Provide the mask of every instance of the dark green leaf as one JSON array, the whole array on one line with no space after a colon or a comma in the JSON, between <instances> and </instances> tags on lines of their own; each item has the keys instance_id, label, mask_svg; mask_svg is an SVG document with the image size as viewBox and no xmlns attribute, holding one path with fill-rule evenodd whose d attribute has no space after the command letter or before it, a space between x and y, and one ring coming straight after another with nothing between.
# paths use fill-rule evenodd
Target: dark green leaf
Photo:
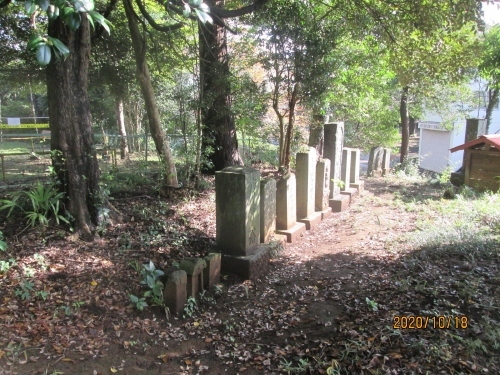
<instances>
[{"instance_id":1,"label":"dark green leaf","mask_svg":"<svg viewBox=\"0 0 500 375\"><path fill-rule=\"evenodd\" d=\"M51 48L45 43L41 43L38 47L36 54L36 58L38 63L43 66L45 66L49 64L51 59Z\"/></svg>"},{"instance_id":2,"label":"dark green leaf","mask_svg":"<svg viewBox=\"0 0 500 375\"><path fill-rule=\"evenodd\" d=\"M57 6L51 4L48 9L47 12L48 16L50 20L53 20L59 16L60 10Z\"/></svg>"},{"instance_id":3,"label":"dark green leaf","mask_svg":"<svg viewBox=\"0 0 500 375\"><path fill-rule=\"evenodd\" d=\"M66 20L67 25L73 30L77 30L80 27L81 23L81 17L79 13L75 12L69 14Z\"/></svg>"},{"instance_id":4,"label":"dark green leaf","mask_svg":"<svg viewBox=\"0 0 500 375\"><path fill-rule=\"evenodd\" d=\"M38 47L39 44L44 42L44 38L38 35L35 35L30 38L30 39L27 46L28 50L32 50Z\"/></svg>"},{"instance_id":5,"label":"dark green leaf","mask_svg":"<svg viewBox=\"0 0 500 375\"><path fill-rule=\"evenodd\" d=\"M49 0L36 0L36 4L44 11L48 11L47 10L49 6L50 5Z\"/></svg>"},{"instance_id":6,"label":"dark green leaf","mask_svg":"<svg viewBox=\"0 0 500 375\"><path fill-rule=\"evenodd\" d=\"M65 57L66 57L69 55L70 51L62 42L55 38L49 37L48 36L49 41L53 44L54 48L62 55ZM56 202L59 203L59 200Z\"/></svg>"},{"instance_id":7,"label":"dark green leaf","mask_svg":"<svg viewBox=\"0 0 500 375\"><path fill-rule=\"evenodd\" d=\"M94 1L92 0L76 0L74 3L75 10L78 12L89 12L93 10L94 8Z\"/></svg>"}]
</instances>

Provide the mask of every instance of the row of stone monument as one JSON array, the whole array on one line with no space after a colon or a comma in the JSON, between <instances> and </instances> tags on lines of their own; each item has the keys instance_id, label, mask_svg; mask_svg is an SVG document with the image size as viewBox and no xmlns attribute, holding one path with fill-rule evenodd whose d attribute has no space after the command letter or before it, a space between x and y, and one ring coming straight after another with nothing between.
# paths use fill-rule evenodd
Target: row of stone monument
<instances>
[{"instance_id":1,"label":"row of stone monument","mask_svg":"<svg viewBox=\"0 0 500 375\"><path fill-rule=\"evenodd\" d=\"M353 196L363 190L363 182L359 180L360 168L360 150L343 147L344 123L326 123L324 127L324 135L323 158L318 159L316 149L311 147L308 153L297 153L295 174L289 173L278 181L271 179L261 180L259 171L250 167L242 166L232 166L217 172L215 178L216 202L216 239L217 247L222 256L222 271L237 274L246 279L255 279L268 269L271 250L276 243L270 242L276 234L285 236L287 242L293 242L300 238L303 232L311 229L334 212L344 211L349 205Z\"/></svg>"},{"instance_id":2,"label":"row of stone monument","mask_svg":"<svg viewBox=\"0 0 500 375\"><path fill-rule=\"evenodd\" d=\"M278 181L271 179L262 180L258 170L245 166L235 166L226 168L216 173L215 181L216 197L216 242L219 253L210 254L206 259L186 259L180 262L180 269L169 274L164 293L165 302L173 314L181 312L189 295L194 297L205 288L209 288L219 280L221 268L223 272L236 274L246 279L256 279L268 270L272 249L283 243L297 241L306 230L310 230L333 213L346 210L354 196L363 190L363 182L359 180L360 170L360 150L343 147L344 123L324 123L324 135L323 158L318 159L316 149L311 147L308 153L297 153L295 174L289 173Z\"/></svg>"}]
</instances>

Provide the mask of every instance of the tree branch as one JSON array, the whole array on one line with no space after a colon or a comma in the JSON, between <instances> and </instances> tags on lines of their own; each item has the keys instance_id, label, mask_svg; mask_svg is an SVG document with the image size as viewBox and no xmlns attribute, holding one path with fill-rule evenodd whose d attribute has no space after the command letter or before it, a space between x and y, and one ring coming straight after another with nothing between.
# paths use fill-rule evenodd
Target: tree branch
<instances>
[{"instance_id":1,"label":"tree branch","mask_svg":"<svg viewBox=\"0 0 500 375\"><path fill-rule=\"evenodd\" d=\"M138 6L141 13L151 26L156 30L164 32L168 32L176 30L182 28L185 24L181 22L171 25L166 26L157 24L147 11L142 1L140 0L136 0L136 2Z\"/></svg>"}]
</instances>

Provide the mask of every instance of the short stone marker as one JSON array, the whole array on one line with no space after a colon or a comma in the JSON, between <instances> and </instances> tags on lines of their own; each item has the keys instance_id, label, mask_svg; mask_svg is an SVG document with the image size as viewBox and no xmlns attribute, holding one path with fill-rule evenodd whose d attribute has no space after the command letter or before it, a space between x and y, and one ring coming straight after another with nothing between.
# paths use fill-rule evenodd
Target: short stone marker
<instances>
[{"instance_id":1,"label":"short stone marker","mask_svg":"<svg viewBox=\"0 0 500 375\"><path fill-rule=\"evenodd\" d=\"M278 234L285 235L289 243L296 241L306 229L305 224L301 223L297 223L296 196L296 181L295 174L290 173L277 182L276 201L276 233Z\"/></svg>"},{"instance_id":2,"label":"short stone marker","mask_svg":"<svg viewBox=\"0 0 500 375\"><path fill-rule=\"evenodd\" d=\"M270 239L273 235L276 229L276 180L272 179L269 179L260 181L260 243L268 243Z\"/></svg>"},{"instance_id":3,"label":"short stone marker","mask_svg":"<svg viewBox=\"0 0 500 375\"><path fill-rule=\"evenodd\" d=\"M351 156L351 165L350 180L350 184L351 188L355 188L357 191L357 193L361 193L364 189L364 181L360 181L360 149L352 149Z\"/></svg>"},{"instance_id":4,"label":"short stone marker","mask_svg":"<svg viewBox=\"0 0 500 375\"><path fill-rule=\"evenodd\" d=\"M380 177L382 174L382 165L383 161L384 149L381 147L373 147L370 152L368 164L367 175L369 177Z\"/></svg>"},{"instance_id":5,"label":"short stone marker","mask_svg":"<svg viewBox=\"0 0 500 375\"><path fill-rule=\"evenodd\" d=\"M210 253L203 259L206 263L206 266L203 271L204 288L208 290L212 289L214 285L220 283L221 259L221 253Z\"/></svg>"},{"instance_id":6,"label":"short stone marker","mask_svg":"<svg viewBox=\"0 0 500 375\"><path fill-rule=\"evenodd\" d=\"M305 224L307 230L310 230L318 224L321 220L321 213L315 212L315 201L316 179L316 149L311 147L308 153L297 153L296 156L296 195L297 221Z\"/></svg>"},{"instance_id":7,"label":"short stone marker","mask_svg":"<svg viewBox=\"0 0 500 375\"><path fill-rule=\"evenodd\" d=\"M204 279L203 281L204 274L203 270L206 268L207 264L203 259L197 258L186 258L180 261L179 266L180 270L185 271L187 275L187 293L188 297L196 298L200 292L204 291Z\"/></svg>"},{"instance_id":8,"label":"short stone marker","mask_svg":"<svg viewBox=\"0 0 500 375\"><path fill-rule=\"evenodd\" d=\"M328 123L324 125L324 144L323 157L329 159L331 163L330 174L330 195L329 204L332 208L333 212L340 212L348 208L349 201L348 197L340 194L341 170L342 154L344 134L344 122L338 122L336 123Z\"/></svg>"},{"instance_id":9,"label":"short stone marker","mask_svg":"<svg viewBox=\"0 0 500 375\"><path fill-rule=\"evenodd\" d=\"M330 178L330 159L321 159L317 161L316 170L316 181L315 204L315 211L321 212L321 219L323 220L332 215L331 207L329 207Z\"/></svg>"},{"instance_id":10,"label":"short stone marker","mask_svg":"<svg viewBox=\"0 0 500 375\"><path fill-rule=\"evenodd\" d=\"M232 166L217 172L215 177L216 193L216 242L222 256L221 265L223 271L237 274L247 279L255 279L268 270L270 255L268 246L260 245L260 172L248 166Z\"/></svg>"},{"instance_id":11,"label":"short stone marker","mask_svg":"<svg viewBox=\"0 0 500 375\"><path fill-rule=\"evenodd\" d=\"M382 161L382 176L385 176L390 173L390 161L391 149L389 148L384 148L383 156Z\"/></svg>"},{"instance_id":12,"label":"short stone marker","mask_svg":"<svg viewBox=\"0 0 500 375\"><path fill-rule=\"evenodd\" d=\"M344 148L343 151L342 168L341 175L344 185L341 190L341 194L349 198L349 204L352 203L353 198L358 192L357 188L351 187L351 179L352 161L352 157L354 149L350 148Z\"/></svg>"},{"instance_id":13,"label":"short stone marker","mask_svg":"<svg viewBox=\"0 0 500 375\"><path fill-rule=\"evenodd\" d=\"M187 275L185 271L181 270L178 270L171 273L168 278L165 285L164 292L164 301L166 306L171 314L178 315L184 310L185 305L187 301Z\"/></svg>"}]
</instances>

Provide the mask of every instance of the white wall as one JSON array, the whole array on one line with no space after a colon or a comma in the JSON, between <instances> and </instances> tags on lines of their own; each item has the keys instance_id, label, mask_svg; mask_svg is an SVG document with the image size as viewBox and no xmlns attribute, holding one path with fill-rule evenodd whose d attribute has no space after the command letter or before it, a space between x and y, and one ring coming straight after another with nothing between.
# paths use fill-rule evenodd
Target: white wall
<instances>
[{"instance_id":1,"label":"white wall","mask_svg":"<svg viewBox=\"0 0 500 375\"><path fill-rule=\"evenodd\" d=\"M448 152L450 148L463 144L465 140L466 119L464 118L454 122L452 130L448 131L444 131L425 129L420 129L420 142L419 147L420 167L424 169L436 172L441 172L449 166L454 170L458 169L462 166L463 158L463 151L452 153ZM500 133L500 108L495 108L492 113L492 117L489 130L489 134ZM476 108L469 113L467 118L484 118L486 109L478 96ZM486 91L488 83L481 79L471 82L471 89L474 91ZM441 116L434 113L426 113L421 120L425 122L442 122ZM447 133L446 135L441 133Z\"/></svg>"}]
</instances>

